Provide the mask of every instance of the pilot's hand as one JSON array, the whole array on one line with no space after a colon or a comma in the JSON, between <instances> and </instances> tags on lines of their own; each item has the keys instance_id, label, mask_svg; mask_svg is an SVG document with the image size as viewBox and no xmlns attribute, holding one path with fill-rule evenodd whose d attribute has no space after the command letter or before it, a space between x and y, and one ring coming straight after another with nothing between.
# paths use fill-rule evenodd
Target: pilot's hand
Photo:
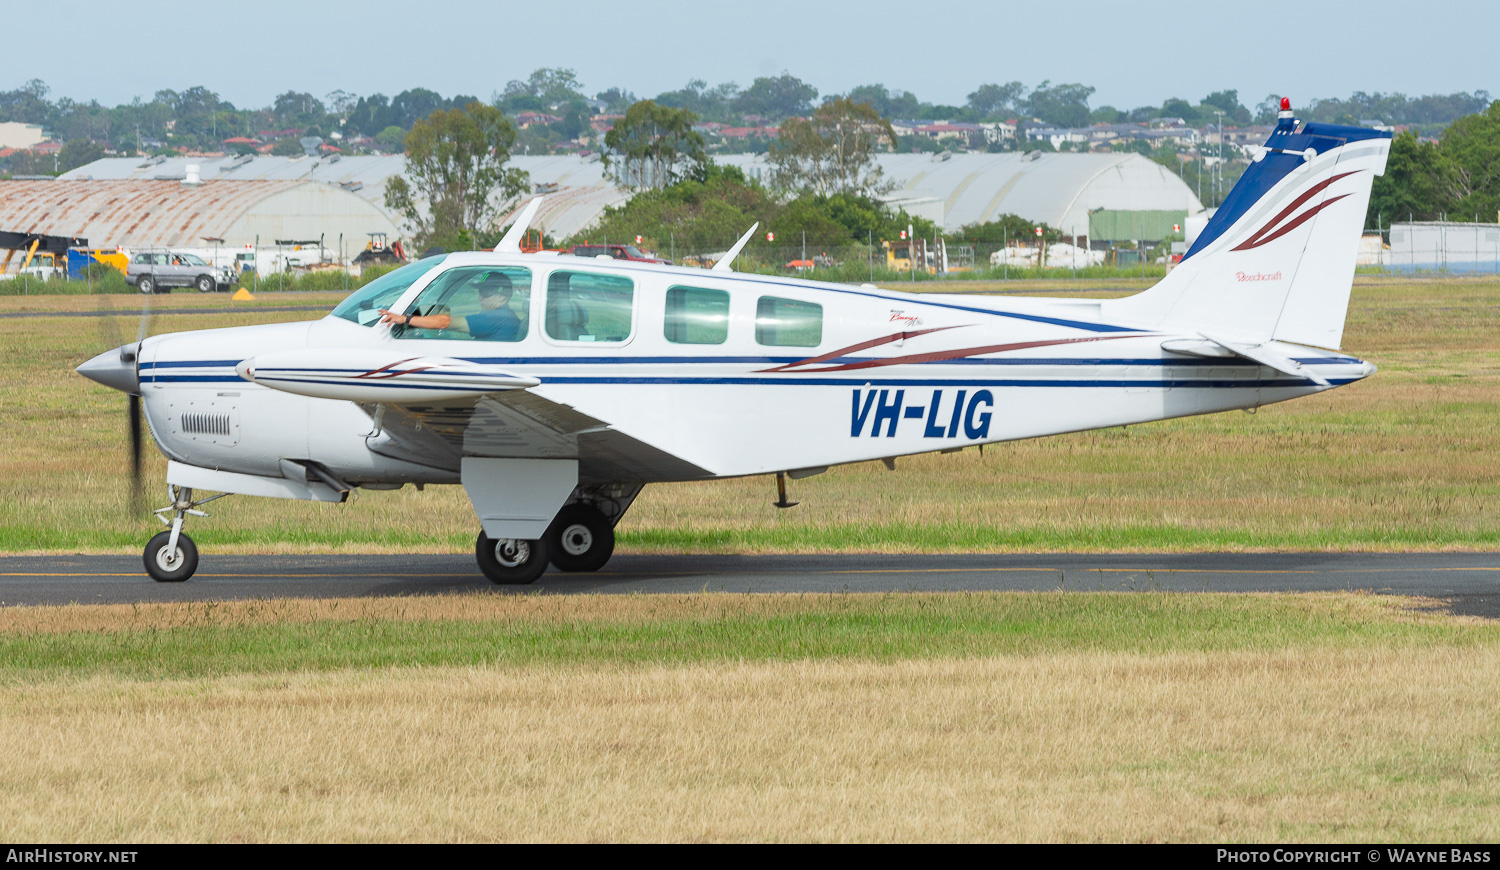
<instances>
[{"instance_id":1,"label":"pilot's hand","mask_svg":"<svg viewBox=\"0 0 1500 870\"><path fill-rule=\"evenodd\" d=\"M391 324L404 324L410 321L410 316L394 313L387 309L378 309L380 314L380 322Z\"/></svg>"}]
</instances>

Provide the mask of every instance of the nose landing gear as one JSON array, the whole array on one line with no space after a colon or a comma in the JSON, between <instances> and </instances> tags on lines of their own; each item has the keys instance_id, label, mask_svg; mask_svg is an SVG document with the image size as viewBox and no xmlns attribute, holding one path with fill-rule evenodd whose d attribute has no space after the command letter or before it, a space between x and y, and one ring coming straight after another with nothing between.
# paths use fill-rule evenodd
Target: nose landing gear
<instances>
[{"instance_id":1,"label":"nose landing gear","mask_svg":"<svg viewBox=\"0 0 1500 870\"><path fill-rule=\"evenodd\" d=\"M168 531L161 532L151 538L145 549L143 558L145 570L156 582L183 582L194 574L199 563L195 543L181 530L187 515L206 517L208 513L196 508L229 494L224 493L195 501L191 487L179 488L169 484L168 489L172 504L154 511L156 518L169 527ZM176 515L170 520L164 515L170 512Z\"/></svg>"}]
</instances>

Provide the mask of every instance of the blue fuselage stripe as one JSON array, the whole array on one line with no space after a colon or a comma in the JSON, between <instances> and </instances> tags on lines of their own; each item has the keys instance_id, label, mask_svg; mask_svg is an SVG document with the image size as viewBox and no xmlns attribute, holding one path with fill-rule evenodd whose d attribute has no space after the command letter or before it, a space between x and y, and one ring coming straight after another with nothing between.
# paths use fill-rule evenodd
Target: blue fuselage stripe
<instances>
[{"instance_id":1,"label":"blue fuselage stripe","mask_svg":"<svg viewBox=\"0 0 1500 870\"><path fill-rule=\"evenodd\" d=\"M835 386L854 387L873 386L918 387L1124 388L1231 389L1301 387L1314 385L1310 379L1283 378L1271 380L1247 379L1200 379L1178 378L1129 380L1121 379L1054 380L1044 379L945 379L919 378L899 379L783 377L767 378L739 377L705 377L701 378L616 376L612 377L539 377L543 384L572 385L646 385ZM266 378L293 383L313 383L393 388L473 391L459 384L452 387L363 381ZM236 376L194 375L166 375L146 379L144 383L246 383ZM1333 378L1328 381L1335 386L1354 382L1359 378Z\"/></svg>"},{"instance_id":2,"label":"blue fuselage stripe","mask_svg":"<svg viewBox=\"0 0 1500 870\"><path fill-rule=\"evenodd\" d=\"M1255 366L1260 364L1246 358L1046 358L1022 358L1018 357L984 358L975 357L907 363L901 365L990 365L1023 366L1034 365L1085 366L1090 365L1107 366L1218 367ZM459 359L464 362L486 365L662 365L756 364L782 365L798 362L805 358L741 357L475 357ZM234 368L241 360L177 361L141 364L141 370L175 368ZM1357 365L1362 361L1351 357L1295 357L1294 361L1307 365ZM884 358L848 356L826 360L809 366L827 366L880 361ZM285 371L363 372L358 368L313 367L277 369Z\"/></svg>"}]
</instances>

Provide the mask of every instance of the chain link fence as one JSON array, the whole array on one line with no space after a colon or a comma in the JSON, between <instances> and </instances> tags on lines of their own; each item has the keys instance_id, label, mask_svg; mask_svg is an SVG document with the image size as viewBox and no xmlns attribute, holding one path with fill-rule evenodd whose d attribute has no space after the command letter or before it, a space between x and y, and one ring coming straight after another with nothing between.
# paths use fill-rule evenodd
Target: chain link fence
<instances>
[{"instance_id":1,"label":"chain link fence","mask_svg":"<svg viewBox=\"0 0 1500 870\"><path fill-rule=\"evenodd\" d=\"M1356 268L1363 273L1406 275L1500 275L1500 223L1482 223L1475 219L1469 222L1447 221L1406 221L1364 230Z\"/></svg>"},{"instance_id":2,"label":"chain link fence","mask_svg":"<svg viewBox=\"0 0 1500 870\"><path fill-rule=\"evenodd\" d=\"M874 283L981 280L990 281L1053 279L1117 279L1162 277L1167 265L1154 261L1162 256L1161 251L1105 248L1085 250L1065 242L1046 246L1045 264L1041 263L1043 247L980 243L965 245L933 245L930 240L917 244L914 256L904 241L887 247L881 242L830 246L751 243L734 260L735 271L792 276L843 283ZM674 246L658 248L655 253L681 266L710 268L724 256L730 245L712 250L689 250Z\"/></svg>"}]
</instances>

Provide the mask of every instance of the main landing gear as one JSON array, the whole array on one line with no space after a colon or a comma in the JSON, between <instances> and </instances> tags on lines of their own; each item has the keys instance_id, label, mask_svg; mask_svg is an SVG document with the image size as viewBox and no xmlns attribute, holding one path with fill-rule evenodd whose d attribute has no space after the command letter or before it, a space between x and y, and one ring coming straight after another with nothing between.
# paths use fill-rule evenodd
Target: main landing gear
<instances>
[{"instance_id":1,"label":"main landing gear","mask_svg":"<svg viewBox=\"0 0 1500 870\"><path fill-rule=\"evenodd\" d=\"M197 570L198 556L195 544L182 530L186 515L206 517L207 513L197 507L229 494L224 493L200 500L193 500L193 489L186 487L179 488L169 484L168 489L172 502L166 507L154 511L155 516L170 529L159 533L149 540L144 551L144 566L148 574L157 582L181 582L190 578ZM170 512L176 515L170 520L164 515Z\"/></svg>"},{"instance_id":2,"label":"main landing gear","mask_svg":"<svg viewBox=\"0 0 1500 870\"><path fill-rule=\"evenodd\" d=\"M594 504L576 501L561 509L540 540L493 539L481 532L476 543L476 557L481 570L493 583L506 585L531 583L541 576L549 562L561 572L587 572L599 570L612 556L615 543L614 522ZM623 513L623 507L619 507L617 517Z\"/></svg>"},{"instance_id":3,"label":"main landing gear","mask_svg":"<svg viewBox=\"0 0 1500 870\"><path fill-rule=\"evenodd\" d=\"M544 572L548 561L546 540L492 539L481 530L476 542L476 559L481 570L492 583L504 585L532 583Z\"/></svg>"}]
</instances>

